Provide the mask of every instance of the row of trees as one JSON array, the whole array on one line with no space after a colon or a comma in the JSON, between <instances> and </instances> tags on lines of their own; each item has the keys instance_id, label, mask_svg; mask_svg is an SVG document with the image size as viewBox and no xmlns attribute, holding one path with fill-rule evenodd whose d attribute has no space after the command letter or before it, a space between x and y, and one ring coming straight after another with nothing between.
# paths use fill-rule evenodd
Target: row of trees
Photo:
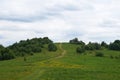
<instances>
[{"instance_id":1,"label":"row of trees","mask_svg":"<svg viewBox=\"0 0 120 80\"><path fill-rule=\"evenodd\" d=\"M113 42L109 44L105 43L104 41L100 43L95 42L95 43L90 42L87 44L86 45L83 41L79 41L78 38L75 38L71 40L70 39L69 43L74 44L80 45L81 46L77 47L76 51L79 53L82 53L86 51L84 50L99 50L103 48L105 48L111 50L119 50L120 52L120 40L116 40Z\"/></svg>"},{"instance_id":2,"label":"row of trees","mask_svg":"<svg viewBox=\"0 0 120 80\"><path fill-rule=\"evenodd\" d=\"M17 56L25 56L26 54L29 55L33 55L33 53L38 53L42 52L42 49L45 48L45 45L49 46L48 47L48 51L56 51L57 49L56 45L52 42L54 41L52 41L47 37L43 37L45 38L32 38L34 39L21 40L21 41L17 43L17 42L12 45L11 45L7 47L6 48L1 45L0 46L0 60L6 60L15 58Z\"/></svg>"}]
</instances>

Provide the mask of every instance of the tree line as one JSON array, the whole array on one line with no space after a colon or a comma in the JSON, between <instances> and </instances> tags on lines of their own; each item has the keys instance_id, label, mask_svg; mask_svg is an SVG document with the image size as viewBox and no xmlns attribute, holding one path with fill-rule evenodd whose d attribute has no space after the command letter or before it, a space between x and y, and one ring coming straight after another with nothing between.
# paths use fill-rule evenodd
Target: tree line
<instances>
[{"instance_id":1,"label":"tree line","mask_svg":"<svg viewBox=\"0 0 120 80\"><path fill-rule=\"evenodd\" d=\"M46 48L44 47L47 46L48 51L55 51L57 50L57 46L54 44L52 40L51 41L48 37L44 37L42 38L35 38L24 40L22 40L18 42L14 43L14 44L7 47L5 47L2 45L0 45L0 60L7 60L16 58L18 56L33 55L33 54L42 52L42 49ZM85 42L77 40L79 39L77 38L75 38L71 40L70 39L69 43L78 45L80 46L76 48L76 52L79 53L83 53L87 50L99 50L103 48L111 50L115 50L120 51L120 40L114 40L116 41L109 43L111 44L108 44L105 42L104 41L100 43L94 42L95 43L91 42L87 43L89 44L85 44Z\"/></svg>"},{"instance_id":2,"label":"tree line","mask_svg":"<svg viewBox=\"0 0 120 80\"><path fill-rule=\"evenodd\" d=\"M34 53L38 53L42 52L42 49L46 47L44 46L47 45L48 52L49 51L56 51L57 50L57 46L54 44L52 40L51 41L48 37L45 37L41 38L36 38L24 40L22 40L13 44L14 45L7 46L9 47L5 47L1 45L0 46L0 60L6 60L13 59L18 56L33 55Z\"/></svg>"},{"instance_id":3,"label":"tree line","mask_svg":"<svg viewBox=\"0 0 120 80\"><path fill-rule=\"evenodd\" d=\"M116 41L109 43L111 44L107 44L107 43L103 41L101 43L93 42L95 43L91 42L87 43L89 44L85 44L85 42L77 40L79 39L77 38L75 38L69 41L69 43L73 44L80 45L80 46L76 48L76 52L78 53L82 53L86 51L87 50L99 50L103 48L105 48L111 50L115 50L120 51L120 40L114 40Z\"/></svg>"}]
</instances>

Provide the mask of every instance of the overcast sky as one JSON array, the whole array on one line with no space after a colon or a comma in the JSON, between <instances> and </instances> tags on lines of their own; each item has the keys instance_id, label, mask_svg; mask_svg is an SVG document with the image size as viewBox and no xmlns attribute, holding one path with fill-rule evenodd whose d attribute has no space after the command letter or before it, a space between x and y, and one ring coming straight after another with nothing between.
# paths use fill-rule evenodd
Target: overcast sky
<instances>
[{"instance_id":1,"label":"overcast sky","mask_svg":"<svg viewBox=\"0 0 120 80\"><path fill-rule=\"evenodd\" d=\"M103 41L110 42L116 39L120 39L120 0L0 0L0 44L2 44L6 46L10 45L17 41L27 39L27 38L42 37L47 36L55 42L68 41L73 38L77 37L81 40L86 41L84 42L92 41L96 41L98 42Z\"/></svg>"}]
</instances>

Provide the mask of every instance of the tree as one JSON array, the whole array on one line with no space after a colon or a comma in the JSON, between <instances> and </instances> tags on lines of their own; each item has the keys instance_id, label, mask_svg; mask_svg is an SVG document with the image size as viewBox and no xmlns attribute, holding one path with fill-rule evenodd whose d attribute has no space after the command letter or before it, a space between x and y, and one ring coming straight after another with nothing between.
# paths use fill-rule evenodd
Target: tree
<instances>
[{"instance_id":1,"label":"tree","mask_svg":"<svg viewBox=\"0 0 120 80\"><path fill-rule=\"evenodd\" d=\"M1 45L0 46L0 60L12 59L16 56L20 56L24 57L26 55L33 55L33 53L39 53L43 50L41 49L46 47L44 46L49 44L49 49L48 47L49 51L56 51L57 49L56 44L55 46L52 40L51 41L48 37L44 37L42 38L35 38L24 40L22 40L13 44L14 45L11 45L5 48Z\"/></svg>"},{"instance_id":2,"label":"tree","mask_svg":"<svg viewBox=\"0 0 120 80\"><path fill-rule=\"evenodd\" d=\"M97 43L93 43L89 42L85 47L86 50L100 50L101 49L101 45Z\"/></svg>"},{"instance_id":3,"label":"tree","mask_svg":"<svg viewBox=\"0 0 120 80\"><path fill-rule=\"evenodd\" d=\"M44 37L43 39L43 43L46 44L53 43L53 41L51 41L48 37Z\"/></svg>"},{"instance_id":4,"label":"tree","mask_svg":"<svg viewBox=\"0 0 120 80\"><path fill-rule=\"evenodd\" d=\"M79 41L78 38L75 38L71 40L70 39L69 43L74 44L76 44L84 46L86 44L82 41Z\"/></svg>"},{"instance_id":5,"label":"tree","mask_svg":"<svg viewBox=\"0 0 120 80\"><path fill-rule=\"evenodd\" d=\"M79 41L78 44L82 46L85 46L85 43L83 41Z\"/></svg>"},{"instance_id":6,"label":"tree","mask_svg":"<svg viewBox=\"0 0 120 80\"><path fill-rule=\"evenodd\" d=\"M101 49L101 45L98 43L93 43L94 46L96 50L100 50Z\"/></svg>"},{"instance_id":7,"label":"tree","mask_svg":"<svg viewBox=\"0 0 120 80\"><path fill-rule=\"evenodd\" d=\"M78 44L79 43L78 38L75 38L69 41L71 44Z\"/></svg>"},{"instance_id":8,"label":"tree","mask_svg":"<svg viewBox=\"0 0 120 80\"><path fill-rule=\"evenodd\" d=\"M92 43L90 41L85 47L86 50L94 50L95 49Z\"/></svg>"},{"instance_id":9,"label":"tree","mask_svg":"<svg viewBox=\"0 0 120 80\"><path fill-rule=\"evenodd\" d=\"M12 45L8 47L8 48L14 52L16 56L21 56L24 54L22 53L27 54L31 55L31 53L39 53L43 50L41 49L45 47L43 46L47 44L48 45L50 43L54 43L47 37L43 37L45 38L35 38L24 40L19 41L21 42L15 43Z\"/></svg>"},{"instance_id":10,"label":"tree","mask_svg":"<svg viewBox=\"0 0 120 80\"><path fill-rule=\"evenodd\" d=\"M0 44L0 50L4 48L4 46Z\"/></svg>"},{"instance_id":11,"label":"tree","mask_svg":"<svg viewBox=\"0 0 120 80\"><path fill-rule=\"evenodd\" d=\"M111 50L120 50L120 40L116 40L112 43L110 43L109 48Z\"/></svg>"},{"instance_id":12,"label":"tree","mask_svg":"<svg viewBox=\"0 0 120 80\"><path fill-rule=\"evenodd\" d=\"M5 48L1 50L0 59L3 60L7 60L15 58L15 55L11 52L13 51L11 51L7 48Z\"/></svg>"},{"instance_id":13,"label":"tree","mask_svg":"<svg viewBox=\"0 0 120 80\"><path fill-rule=\"evenodd\" d=\"M101 43L102 48L103 47L108 48L108 44L103 41Z\"/></svg>"},{"instance_id":14,"label":"tree","mask_svg":"<svg viewBox=\"0 0 120 80\"><path fill-rule=\"evenodd\" d=\"M55 45L52 43L51 42L48 46L48 50L51 51L56 51L57 49L56 45Z\"/></svg>"}]
</instances>

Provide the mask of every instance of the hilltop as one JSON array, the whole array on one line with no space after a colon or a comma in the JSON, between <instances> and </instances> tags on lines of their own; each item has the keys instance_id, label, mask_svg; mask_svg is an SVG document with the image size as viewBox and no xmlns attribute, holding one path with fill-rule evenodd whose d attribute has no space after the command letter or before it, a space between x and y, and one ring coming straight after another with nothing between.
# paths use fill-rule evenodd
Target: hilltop
<instances>
[{"instance_id":1,"label":"hilltop","mask_svg":"<svg viewBox=\"0 0 120 80\"><path fill-rule=\"evenodd\" d=\"M96 43L85 44L83 43L85 42L74 39L72 39L72 42L70 39L70 43L55 43L51 42L57 47L57 50L55 51L49 51L48 46L48 44L45 44L43 48L41 48L41 52L36 52L32 54L34 55L30 55L26 53L28 55L25 55L26 59L26 61L25 62L24 57L20 56L16 57L15 59L0 61L0 80L119 80L120 76L119 77L120 71L120 62L119 64L120 58L120 52L119 50L111 49L109 46L120 42L117 40L116 40L112 43L106 46L103 46L103 42L102 44ZM97 46L97 47L95 46L96 44Z\"/></svg>"}]
</instances>

